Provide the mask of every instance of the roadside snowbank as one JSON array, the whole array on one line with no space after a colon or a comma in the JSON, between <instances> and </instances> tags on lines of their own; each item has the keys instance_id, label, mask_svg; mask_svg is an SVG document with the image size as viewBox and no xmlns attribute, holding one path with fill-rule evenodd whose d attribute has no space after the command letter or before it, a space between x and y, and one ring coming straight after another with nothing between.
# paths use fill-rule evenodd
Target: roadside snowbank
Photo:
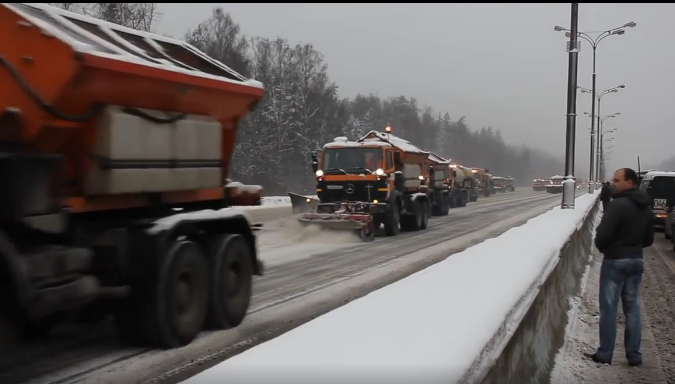
<instances>
[{"instance_id":1,"label":"roadside snowbank","mask_svg":"<svg viewBox=\"0 0 675 384\"><path fill-rule=\"evenodd\" d=\"M262 197L262 206L289 206L291 205L290 198L287 196L265 196L267 197Z\"/></svg>"},{"instance_id":2,"label":"roadside snowbank","mask_svg":"<svg viewBox=\"0 0 675 384\"><path fill-rule=\"evenodd\" d=\"M503 335L514 332L542 284L556 265L561 248L579 225L597 200L597 194L577 197L575 210L554 209L502 234L450 257L444 261L352 302L266 343L257 346L187 380L183 384L204 384L226 380L231 384L256 383L272 380L278 383L336 383L353 381L398 383L419 382L457 383L478 381L501 352Z\"/></svg>"}]
</instances>

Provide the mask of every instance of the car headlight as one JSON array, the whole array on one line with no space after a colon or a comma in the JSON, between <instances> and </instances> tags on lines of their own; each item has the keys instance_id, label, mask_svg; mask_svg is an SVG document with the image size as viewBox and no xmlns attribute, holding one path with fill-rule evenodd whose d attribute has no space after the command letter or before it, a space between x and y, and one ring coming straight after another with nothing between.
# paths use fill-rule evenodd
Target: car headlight
<instances>
[{"instance_id":1,"label":"car headlight","mask_svg":"<svg viewBox=\"0 0 675 384\"><path fill-rule=\"evenodd\" d=\"M321 170L317 170L315 174L316 174L317 177L320 177L324 175L324 172Z\"/></svg>"},{"instance_id":2,"label":"car headlight","mask_svg":"<svg viewBox=\"0 0 675 384\"><path fill-rule=\"evenodd\" d=\"M374 173L378 176L383 176L385 174L383 170L378 168Z\"/></svg>"}]
</instances>

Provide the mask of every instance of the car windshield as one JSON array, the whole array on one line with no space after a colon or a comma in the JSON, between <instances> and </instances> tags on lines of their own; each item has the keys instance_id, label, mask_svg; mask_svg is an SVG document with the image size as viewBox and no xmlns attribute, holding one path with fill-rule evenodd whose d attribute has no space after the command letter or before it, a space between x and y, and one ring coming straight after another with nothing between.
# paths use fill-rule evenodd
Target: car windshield
<instances>
[{"instance_id":1,"label":"car windshield","mask_svg":"<svg viewBox=\"0 0 675 384\"><path fill-rule=\"evenodd\" d=\"M361 173L365 171L374 171L379 168L382 168L382 163L383 153L381 148L365 147L347 147L343 148L329 148L324 150L322 168L325 173Z\"/></svg>"}]
</instances>

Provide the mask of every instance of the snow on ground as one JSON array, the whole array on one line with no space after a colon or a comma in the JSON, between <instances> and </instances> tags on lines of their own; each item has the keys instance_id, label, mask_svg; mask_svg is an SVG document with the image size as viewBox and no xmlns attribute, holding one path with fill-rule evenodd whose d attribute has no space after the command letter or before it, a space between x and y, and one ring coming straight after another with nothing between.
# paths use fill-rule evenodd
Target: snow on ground
<instances>
[{"instance_id":1,"label":"snow on ground","mask_svg":"<svg viewBox=\"0 0 675 384\"><path fill-rule=\"evenodd\" d=\"M629 367L625 359L623 345L623 315L619 315L617 334L617 339L613 366L597 364L584 357L583 353L593 353L597 347L598 339L599 305L598 300L600 268L603 256L596 254L589 271L582 295L574 301L576 305L571 311L575 316L570 319L570 329L566 336L565 345L562 350L551 378L551 384L566 384L570 383L581 384L665 384L666 380L660 366L657 349L652 331L643 306L643 314L642 348L644 365L640 367Z\"/></svg>"},{"instance_id":2,"label":"snow on ground","mask_svg":"<svg viewBox=\"0 0 675 384\"><path fill-rule=\"evenodd\" d=\"M364 243L356 235L348 231L335 231L325 230L318 226L302 226L296 217L288 217L266 223L262 232L257 236L260 253L259 257L264 261L266 266L276 265L306 258L316 254L345 248Z\"/></svg>"},{"instance_id":3,"label":"snow on ground","mask_svg":"<svg viewBox=\"0 0 675 384\"><path fill-rule=\"evenodd\" d=\"M472 373L478 376L477 370L487 369L501 351L491 351L496 339L505 333L514 332L542 284L556 265L561 247L597 200L597 194L578 197L575 210L554 209L502 234L459 253L435 265L352 302L272 340L257 346L187 380L183 384L196 384L217 382L225 378L232 384L255 383L272 380L278 383L300 383L366 381L384 380L390 383L406 383L415 381L456 383ZM505 254L504 250L519 250Z\"/></svg>"}]
</instances>

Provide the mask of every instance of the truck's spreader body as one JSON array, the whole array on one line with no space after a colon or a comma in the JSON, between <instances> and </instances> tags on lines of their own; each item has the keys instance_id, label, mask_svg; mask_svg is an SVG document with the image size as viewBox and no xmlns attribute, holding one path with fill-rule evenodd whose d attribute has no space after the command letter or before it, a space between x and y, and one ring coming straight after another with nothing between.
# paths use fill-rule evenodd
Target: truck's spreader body
<instances>
[{"instance_id":1,"label":"truck's spreader body","mask_svg":"<svg viewBox=\"0 0 675 384\"><path fill-rule=\"evenodd\" d=\"M243 320L249 305L252 275L262 273L262 264L258 262L254 229L242 212L226 208L230 205L260 204L261 188L226 182L239 122L257 105L264 93L261 83L245 78L186 43L158 35L145 33L41 4L3 3L0 7L0 187L0 326L18 335L45 330L62 319L97 320L113 313L122 336L133 342L172 348L189 343L204 327L221 328L236 326ZM0 349L10 344L0 339Z\"/></svg>"}]
</instances>

